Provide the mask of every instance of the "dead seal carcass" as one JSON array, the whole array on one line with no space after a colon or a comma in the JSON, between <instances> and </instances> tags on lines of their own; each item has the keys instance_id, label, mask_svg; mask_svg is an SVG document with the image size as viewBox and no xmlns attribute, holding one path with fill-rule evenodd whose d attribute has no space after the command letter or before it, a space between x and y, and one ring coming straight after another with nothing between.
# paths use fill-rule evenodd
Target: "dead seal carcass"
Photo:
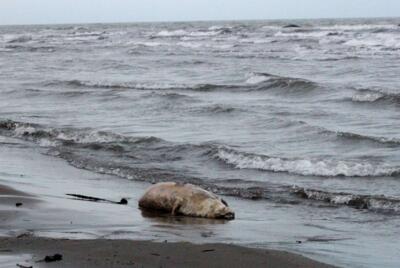
<instances>
[{"instance_id":1,"label":"dead seal carcass","mask_svg":"<svg viewBox=\"0 0 400 268\"><path fill-rule=\"evenodd\" d=\"M182 215L218 219L227 219L229 220L234 219L235 214L232 209L230 209L225 201L214 194L192 184L183 184L172 182L165 182L163 183L158 183L150 187L141 198L139 201L139 207L143 209L157 210L170 213L173 215Z\"/></svg>"}]
</instances>

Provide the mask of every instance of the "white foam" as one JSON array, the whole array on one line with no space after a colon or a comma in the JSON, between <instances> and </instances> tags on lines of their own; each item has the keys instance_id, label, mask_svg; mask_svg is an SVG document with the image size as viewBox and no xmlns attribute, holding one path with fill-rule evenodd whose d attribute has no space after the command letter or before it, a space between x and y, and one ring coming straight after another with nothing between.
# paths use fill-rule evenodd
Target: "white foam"
<instances>
[{"instance_id":1,"label":"white foam","mask_svg":"<svg viewBox=\"0 0 400 268\"><path fill-rule=\"evenodd\" d=\"M77 80L77 84L81 86L91 87L108 88L119 88L123 89L127 88L138 89L158 90L161 89L182 89L190 87L189 85L184 84L166 83L168 82L163 83L137 82L112 81L100 81L96 82L92 81L83 81Z\"/></svg>"},{"instance_id":2,"label":"white foam","mask_svg":"<svg viewBox=\"0 0 400 268\"><path fill-rule=\"evenodd\" d=\"M383 97L384 95L378 92L359 92L352 96L352 101L357 102L373 102Z\"/></svg>"},{"instance_id":3,"label":"white foam","mask_svg":"<svg viewBox=\"0 0 400 268\"><path fill-rule=\"evenodd\" d=\"M157 36L164 37L202 37L215 36L220 34L222 30L217 30L199 31L195 31L189 32L185 30L179 29L181 30L176 30L170 31L164 30L157 33Z\"/></svg>"},{"instance_id":4,"label":"white foam","mask_svg":"<svg viewBox=\"0 0 400 268\"><path fill-rule=\"evenodd\" d=\"M61 141L73 141L77 143L104 143L116 141L125 141L127 138L121 135L109 132L99 131L88 131L84 130L78 131L61 130L41 128L38 129L31 125L19 123L17 123L14 132L14 136L18 137L22 137L35 138L35 134L41 132L49 134L42 137L37 135L38 140L36 141L42 146L53 146L57 145Z\"/></svg>"},{"instance_id":5,"label":"white foam","mask_svg":"<svg viewBox=\"0 0 400 268\"><path fill-rule=\"evenodd\" d=\"M216 25L212 26L207 29L210 31L219 31L227 29L231 29L234 27L230 26Z\"/></svg>"},{"instance_id":6,"label":"white foam","mask_svg":"<svg viewBox=\"0 0 400 268\"><path fill-rule=\"evenodd\" d=\"M162 30L164 31L160 31L157 35L157 36L166 37L170 37L183 36L189 34L184 30L176 30L172 31Z\"/></svg>"},{"instance_id":7,"label":"white foam","mask_svg":"<svg viewBox=\"0 0 400 268\"><path fill-rule=\"evenodd\" d=\"M352 195L333 195L335 196L331 197L331 203L338 204L350 204L348 203L354 199L354 196Z\"/></svg>"},{"instance_id":8,"label":"white foam","mask_svg":"<svg viewBox=\"0 0 400 268\"><path fill-rule=\"evenodd\" d=\"M56 138L58 140L73 141L77 143L104 143L116 141L122 141L126 138L122 136L117 134L106 132L93 131L85 132L70 132L66 131L68 132L59 132Z\"/></svg>"},{"instance_id":9,"label":"white foam","mask_svg":"<svg viewBox=\"0 0 400 268\"><path fill-rule=\"evenodd\" d=\"M262 29L271 30L275 30L282 29L282 26L272 25L266 25L261 27Z\"/></svg>"},{"instance_id":10,"label":"white foam","mask_svg":"<svg viewBox=\"0 0 400 268\"><path fill-rule=\"evenodd\" d=\"M385 29L390 30L399 28L398 27L398 26L391 24L356 24L352 25L341 25L323 26L319 27L320 29L331 30L336 30L353 31L368 30L381 29Z\"/></svg>"},{"instance_id":11,"label":"white foam","mask_svg":"<svg viewBox=\"0 0 400 268\"><path fill-rule=\"evenodd\" d=\"M196 49L202 48L206 48L222 50L227 50L232 48L234 46L230 44L211 44L207 43L193 42L186 41L184 42L178 42L177 45L187 48Z\"/></svg>"},{"instance_id":12,"label":"white foam","mask_svg":"<svg viewBox=\"0 0 400 268\"><path fill-rule=\"evenodd\" d=\"M29 35L22 35L6 34L7 35L3 35L3 40L8 43L23 43L28 42L32 40L32 37Z\"/></svg>"},{"instance_id":13,"label":"white foam","mask_svg":"<svg viewBox=\"0 0 400 268\"><path fill-rule=\"evenodd\" d=\"M258 74L256 74L252 73L252 75L251 73L246 81L247 84L258 84L267 81L271 79L271 77L269 76Z\"/></svg>"},{"instance_id":14,"label":"white foam","mask_svg":"<svg viewBox=\"0 0 400 268\"><path fill-rule=\"evenodd\" d=\"M21 124L17 124L15 129L14 132L16 136L30 135L35 132L36 132L36 129L34 127L26 125Z\"/></svg>"},{"instance_id":15,"label":"white foam","mask_svg":"<svg viewBox=\"0 0 400 268\"><path fill-rule=\"evenodd\" d=\"M396 35L392 33L379 33L377 34L370 34L362 35L356 38L351 39L344 43L345 45L355 47L360 47L372 49L380 49L384 48L385 49L389 48L396 49L400 49L400 36Z\"/></svg>"},{"instance_id":16,"label":"white foam","mask_svg":"<svg viewBox=\"0 0 400 268\"><path fill-rule=\"evenodd\" d=\"M190 36L199 37L210 36L214 36L220 34L220 31L199 31L197 32L190 32L189 34Z\"/></svg>"},{"instance_id":17,"label":"white foam","mask_svg":"<svg viewBox=\"0 0 400 268\"><path fill-rule=\"evenodd\" d=\"M389 176L399 170L397 169L383 164L381 165L377 165L366 162L354 162L329 160L305 159L287 159L276 157L270 157L262 155L257 155L247 154L224 148L219 148L215 156L217 158L240 169L256 169L277 172L285 172L302 175L325 176Z\"/></svg>"},{"instance_id":18,"label":"white foam","mask_svg":"<svg viewBox=\"0 0 400 268\"><path fill-rule=\"evenodd\" d=\"M308 38L318 38L327 36L330 32L326 31L307 32L284 32L280 31L275 34L275 37L291 37L303 39Z\"/></svg>"},{"instance_id":19,"label":"white foam","mask_svg":"<svg viewBox=\"0 0 400 268\"><path fill-rule=\"evenodd\" d=\"M169 45L168 43L154 42L142 42L138 41L140 42L130 42L126 44L129 45L135 45L139 46L156 47Z\"/></svg>"},{"instance_id":20,"label":"white foam","mask_svg":"<svg viewBox=\"0 0 400 268\"><path fill-rule=\"evenodd\" d=\"M178 42L177 45L188 48L197 49L203 47L203 44L194 42Z\"/></svg>"},{"instance_id":21,"label":"white foam","mask_svg":"<svg viewBox=\"0 0 400 268\"><path fill-rule=\"evenodd\" d=\"M192 87L192 86L184 84L180 84L170 83L164 82L166 83L140 83L130 84L133 88L142 89L154 90L165 89L165 90L170 89L183 89Z\"/></svg>"},{"instance_id":22,"label":"white foam","mask_svg":"<svg viewBox=\"0 0 400 268\"><path fill-rule=\"evenodd\" d=\"M246 43L261 44L270 43L274 41L273 39L267 38L244 38L239 40L240 43Z\"/></svg>"},{"instance_id":23,"label":"white foam","mask_svg":"<svg viewBox=\"0 0 400 268\"><path fill-rule=\"evenodd\" d=\"M399 200L395 200L398 202L392 202L388 200L375 198L373 198L369 200L369 204L370 208L375 209L391 210L394 211L399 212L400 210L400 204Z\"/></svg>"}]
</instances>

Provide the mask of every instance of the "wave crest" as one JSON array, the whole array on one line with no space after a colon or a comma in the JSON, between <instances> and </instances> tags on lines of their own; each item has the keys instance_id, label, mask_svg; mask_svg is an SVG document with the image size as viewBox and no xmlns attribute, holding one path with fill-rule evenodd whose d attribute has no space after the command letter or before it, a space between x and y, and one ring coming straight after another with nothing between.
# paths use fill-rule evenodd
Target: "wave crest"
<instances>
[{"instance_id":1,"label":"wave crest","mask_svg":"<svg viewBox=\"0 0 400 268\"><path fill-rule=\"evenodd\" d=\"M214 157L222 161L227 164L232 165L236 168L241 169L255 169L276 172L284 172L306 176L318 176L331 177L335 176L356 177L381 176L394 176L398 174L400 170L397 168L382 164L375 164L367 162L362 162L322 159L292 159L245 153L237 151L224 147L220 147L215 154Z\"/></svg>"},{"instance_id":2,"label":"wave crest","mask_svg":"<svg viewBox=\"0 0 400 268\"><path fill-rule=\"evenodd\" d=\"M188 84L155 83L147 83L108 81L87 81L75 79L71 80L61 80L47 81L40 84L46 87L58 87L81 88L98 88L115 90L122 89L151 90L187 90L203 92L208 92L224 90L234 91L259 91L271 89L285 89L297 91L300 90L311 90L317 88L318 84L312 81L304 79L274 75L266 73L251 73L244 83L232 84L216 84L210 83Z\"/></svg>"},{"instance_id":3,"label":"wave crest","mask_svg":"<svg viewBox=\"0 0 400 268\"><path fill-rule=\"evenodd\" d=\"M306 89L310 90L315 89L318 85L314 82L309 80L298 78L280 76L267 73L251 73L249 77L246 81L247 84L255 86L254 90L260 90L274 88L280 88L301 89Z\"/></svg>"},{"instance_id":4,"label":"wave crest","mask_svg":"<svg viewBox=\"0 0 400 268\"><path fill-rule=\"evenodd\" d=\"M7 136L11 136L37 142L45 146L56 146L63 143L90 144L97 144L117 142L122 143L132 143L136 144L143 143L147 144L161 142L164 140L154 137L129 137L111 132L103 131L97 131L89 129L74 129L64 128L62 129L48 128L35 124L18 122L9 120L0 121L0 131L6 131Z\"/></svg>"},{"instance_id":5,"label":"wave crest","mask_svg":"<svg viewBox=\"0 0 400 268\"><path fill-rule=\"evenodd\" d=\"M32 36L28 35L7 35L9 36L5 36L6 43L11 43L9 44L16 43L24 43L28 42L32 40Z\"/></svg>"},{"instance_id":6,"label":"wave crest","mask_svg":"<svg viewBox=\"0 0 400 268\"><path fill-rule=\"evenodd\" d=\"M300 187L294 187L293 192L300 197L306 199L326 202L331 204L338 205L345 205L359 209L366 209L379 212L393 212L397 213L400 212L400 199L391 198L383 196L360 195L347 193L335 193L318 190L302 188Z\"/></svg>"},{"instance_id":7,"label":"wave crest","mask_svg":"<svg viewBox=\"0 0 400 268\"><path fill-rule=\"evenodd\" d=\"M375 103L381 101L385 101L395 103L400 103L400 94L392 93L376 89L356 89L356 93L352 96L352 101L355 102L364 102Z\"/></svg>"}]
</instances>

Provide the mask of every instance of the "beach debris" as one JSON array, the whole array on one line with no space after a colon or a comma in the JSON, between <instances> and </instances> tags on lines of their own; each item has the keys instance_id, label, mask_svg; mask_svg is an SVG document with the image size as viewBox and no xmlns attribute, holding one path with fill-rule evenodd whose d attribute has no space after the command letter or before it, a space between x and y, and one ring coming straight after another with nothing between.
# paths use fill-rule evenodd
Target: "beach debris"
<instances>
[{"instance_id":1,"label":"beach debris","mask_svg":"<svg viewBox=\"0 0 400 268\"><path fill-rule=\"evenodd\" d=\"M45 263L60 261L64 258L63 257L61 254L57 253L53 255L49 255L44 258L44 259L37 261L36 260L37 264L39 262L47 262Z\"/></svg>"},{"instance_id":2,"label":"beach debris","mask_svg":"<svg viewBox=\"0 0 400 268\"><path fill-rule=\"evenodd\" d=\"M33 268L33 266L31 265L20 264L16 264L17 267L22 268Z\"/></svg>"},{"instance_id":3,"label":"beach debris","mask_svg":"<svg viewBox=\"0 0 400 268\"><path fill-rule=\"evenodd\" d=\"M119 203L120 204L127 205L128 203L127 199L123 198L122 198Z\"/></svg>"},{"instance_id":4,"label":"beach debris","mask_svg":"<svg viewBox=\"0 0 400 268\"><path fill-rule=\"evenodd\" d=\"M204 253L207 252L212 252L216 250L214 249L206 249L201 251Z\"/></svg>"},{"instance_id":5,"label":"beach debris","mask_svg":"<svg viewBox=\"0 0 400 268\"><path fill-rule=\"evenodd\" d=\"M15 204L17 208L18 207L19 207L23 205L23 203L19 202Z\"/></svg>"},{"instance_id":6,"label":"beach debris","mask_svg":"<svg viewBox=\"0 0 400 268\"><path fill-rule=\"evenodd\" d=\"M65 194L68 196L74 197L75 199L80 200L95 202L104 202L114 204L127 205L128 203L127 199L123 198L118 202L106 199L90 196L78 194Z\"/></svg>"},{"instance_id":7,"label":"beach debris","mask_svg":"<svg viewBox=\"0 0 400 268\"><path fill-rule=\"evenodd\" d=\"M62 259L62 255L57 253L58 254L55 254L51 256L46 256L44 259L45 262L50 262L61 261Z\"/></svg>"}]
</instances>

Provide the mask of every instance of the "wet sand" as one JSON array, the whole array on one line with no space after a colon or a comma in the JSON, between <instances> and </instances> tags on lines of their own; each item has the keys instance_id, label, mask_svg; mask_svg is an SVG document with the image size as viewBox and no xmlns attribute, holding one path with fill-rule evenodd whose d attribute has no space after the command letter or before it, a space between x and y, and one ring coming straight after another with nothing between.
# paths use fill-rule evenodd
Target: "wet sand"
<instances>
[{"instance_id":1,"label":"wet sand","mask_svg":"<svg viewBox=\"0 0 400 268\"><path fill-rule=\"evenodd\" d=\"M22 215L23 211L27 208L32 208L40 201L31 195L0 184L0 225L5 225L18 217Z\"/></svg>"},{"instance_id":2,"label":"wet sand","mask_svg":"<svg viewBox=\"0 0 400 268\"><path fill-rule=\"evenodd\" d=\"M293 254L279 251L251 249L237 246L222 244L210 244L196 245L184 242L176 243L158 243L146 241L112 240L97 239L93 240L81 240L51 239L27 237L23 238L10 238L0 239L1 251L16 255L27 254L32 257L13 264L21 264L25 266L42 267L126 267L279 267L283 268L296 267L333 267ZM47 255L53 255L58 253L62 255L62 260L51 263L40 262Z\"/></svg>"},{"instance_id":3,"label":"wet sand","mask_svg":"<svg viewBox=\"0 0 400 268\"><path fill-rule=\"evenodd\" d=\"M115 177L91 172L71 167L62 160L44 155L30 149L0 148L0 267L15 267L26 260L35 267L47 267L45 263L34 263L47 255L59 253L64 256L63 261L49 264L53 267L123 267L132 262L138 265L132 267L197 267L227 266L238 267L242 266L281 267L329 267L320 263L312 261L308 258L340 266L336 259L328 258L320 254L319 250L325 246L333 247L335 242L309 242L308 237L315 237L304 228L293 233L293 226L300 226L295 219L286 219L285 207L275 208L273 204L241 200L227 196L223 197L235 210L238 215L235 220L229 221L184 217L176 217L146 213L138 209L138 201L144 191L152 184L119 179ZM76 200L67 193L93 196L116 201L126 198L129 204L124 205ZM282 216L275 213L281 211Z\"/></svg>"},{"instance_id":4,"label":"wet sand","mask_svg":"<svg viewBox=\"0 0 400 268\"><path fill-rule=\"evenodd\" d=\"M47 255L62 254L62 260L56 262L56 267L194 267L322 267L333 267L298 255L281 251L254 249L225 244L193 244L185 242L171 243L167 241L161 242L141 241L114 239L76 239L78 240L45 238L38 237L32 232L26 230L0 239L0 267L15 267L23 265L19 267L49 267L55 263L41 262ZM41 206L38 197L14 189L6 186L0 186L0 219L2 228L13 225L23 218L26 222L32 220L27 212ZM38 226L42 223L36 222L32 226ZM64 213L61 209L58 213Z\"/></svg>"}]
</instances>

